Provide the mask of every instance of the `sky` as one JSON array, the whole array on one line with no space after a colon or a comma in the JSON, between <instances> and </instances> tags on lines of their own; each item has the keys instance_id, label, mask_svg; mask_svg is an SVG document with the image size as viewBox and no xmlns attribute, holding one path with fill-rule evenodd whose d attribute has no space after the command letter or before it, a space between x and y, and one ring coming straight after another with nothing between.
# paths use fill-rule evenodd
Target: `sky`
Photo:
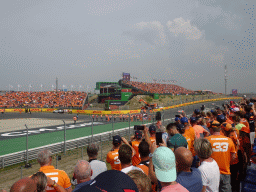
<instances>
[{"instance_id":1,"label":"sky","mask_svg":"<svg viewBox=\"0 0 256 192\"><path fill-rule=\"evenodd\" d=\"M181 0L177 1L163 0L78 0L74 1L66 0L46 0L42 1L28 0L12 0L3 2L0 8L0 80L0 90L14 90L31 91L50 90L54 89L57 76L60 89L91 91L96 87L96 82L103 81L119 81L123 72L131 74L132 80L147 82L153 82L153 79L162 80L176 80L176 84L192 90L209 90L224 93L224 66L227 65L227 94L233 89L238 89L238 92L255 92L256 84L254 83L256 68L255 45L256 9L256 1L252 0Z\"/></svg>"}]
</instances>

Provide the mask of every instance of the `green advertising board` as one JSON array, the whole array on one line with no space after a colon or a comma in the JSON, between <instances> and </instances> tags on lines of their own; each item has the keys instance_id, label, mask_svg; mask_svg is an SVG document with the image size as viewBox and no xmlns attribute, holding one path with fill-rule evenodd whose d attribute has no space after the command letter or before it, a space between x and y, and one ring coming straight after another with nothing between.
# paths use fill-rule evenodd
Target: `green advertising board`
<instances>
[{"instance_id":1,"label":"green advertising board","mask_svg":"<svg viewBox=\"0 0 256 192\"><path fill-rule=\"evenodd\" d=\"M159 94L155 93L154 94L154 99L159 99Z\"/></svg>"},{"instance_id":2,"label":"green advertising board","mask_svg":"<svg viewBox=\"0 0 256 192\"><path fill-rule=\"evenodd\" d=\"M124 101L128 101L130 97L132 94L132 92L121 92L121 100Z\"/></svg>"}]
</instances>

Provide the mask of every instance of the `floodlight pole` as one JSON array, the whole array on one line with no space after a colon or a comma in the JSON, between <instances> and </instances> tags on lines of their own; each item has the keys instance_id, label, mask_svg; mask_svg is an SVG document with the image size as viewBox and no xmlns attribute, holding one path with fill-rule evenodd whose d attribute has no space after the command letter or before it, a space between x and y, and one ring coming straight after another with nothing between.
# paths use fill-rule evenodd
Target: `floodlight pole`
<instances>
[{"instance_id":1,"label":"floodlight pole","mask_svg":"<svg viewBox=\"0 0 256 192\"><path fill-rule=\"evenodd\" d=\"M227 65L225 65L225 72L224 70L225 76L224 75L225 84L225 96L227 93Z\"/></svg>"}]
</instances>

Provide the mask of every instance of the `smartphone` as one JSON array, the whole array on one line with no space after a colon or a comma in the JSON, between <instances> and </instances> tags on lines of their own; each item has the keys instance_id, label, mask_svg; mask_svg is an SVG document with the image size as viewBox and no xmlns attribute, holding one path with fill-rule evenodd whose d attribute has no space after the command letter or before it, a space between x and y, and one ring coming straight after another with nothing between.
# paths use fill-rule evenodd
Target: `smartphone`
<instances>
[{"instance_id":1,"label":"smartphone","mask_svg":"<svg viewBox=\"0 0 256 192\"><path fill-rule=\"evenodd\" d=\"M162 133L164 132L156 132L156 145L159 145L159 143L162 143Z\"/></svg>"},{"instance_id":2,"label":"smartphone","mask_svg":"<svg viewBox=\"0 0 256 192\"><path fill-rule=\"evenodd\" d=\"M144 126L140 125L134 125L134 130L144 130Z\"/></svg>"}]
</instances>

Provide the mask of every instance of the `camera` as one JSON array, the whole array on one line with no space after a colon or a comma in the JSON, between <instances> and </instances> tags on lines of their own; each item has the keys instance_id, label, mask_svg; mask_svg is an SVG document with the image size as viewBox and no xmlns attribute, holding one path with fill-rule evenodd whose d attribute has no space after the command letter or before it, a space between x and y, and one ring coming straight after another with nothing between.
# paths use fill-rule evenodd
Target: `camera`
<instances>
[{"instance_id":1,"label":"camera","mask_svg":"<svg viewBox=\"0 0 256 192\"><path fill-rule=\"evenodd\" d=\"M144 126L140 125L134 125L134 130L144 130Z\"/></svg>"}]
</instances>

